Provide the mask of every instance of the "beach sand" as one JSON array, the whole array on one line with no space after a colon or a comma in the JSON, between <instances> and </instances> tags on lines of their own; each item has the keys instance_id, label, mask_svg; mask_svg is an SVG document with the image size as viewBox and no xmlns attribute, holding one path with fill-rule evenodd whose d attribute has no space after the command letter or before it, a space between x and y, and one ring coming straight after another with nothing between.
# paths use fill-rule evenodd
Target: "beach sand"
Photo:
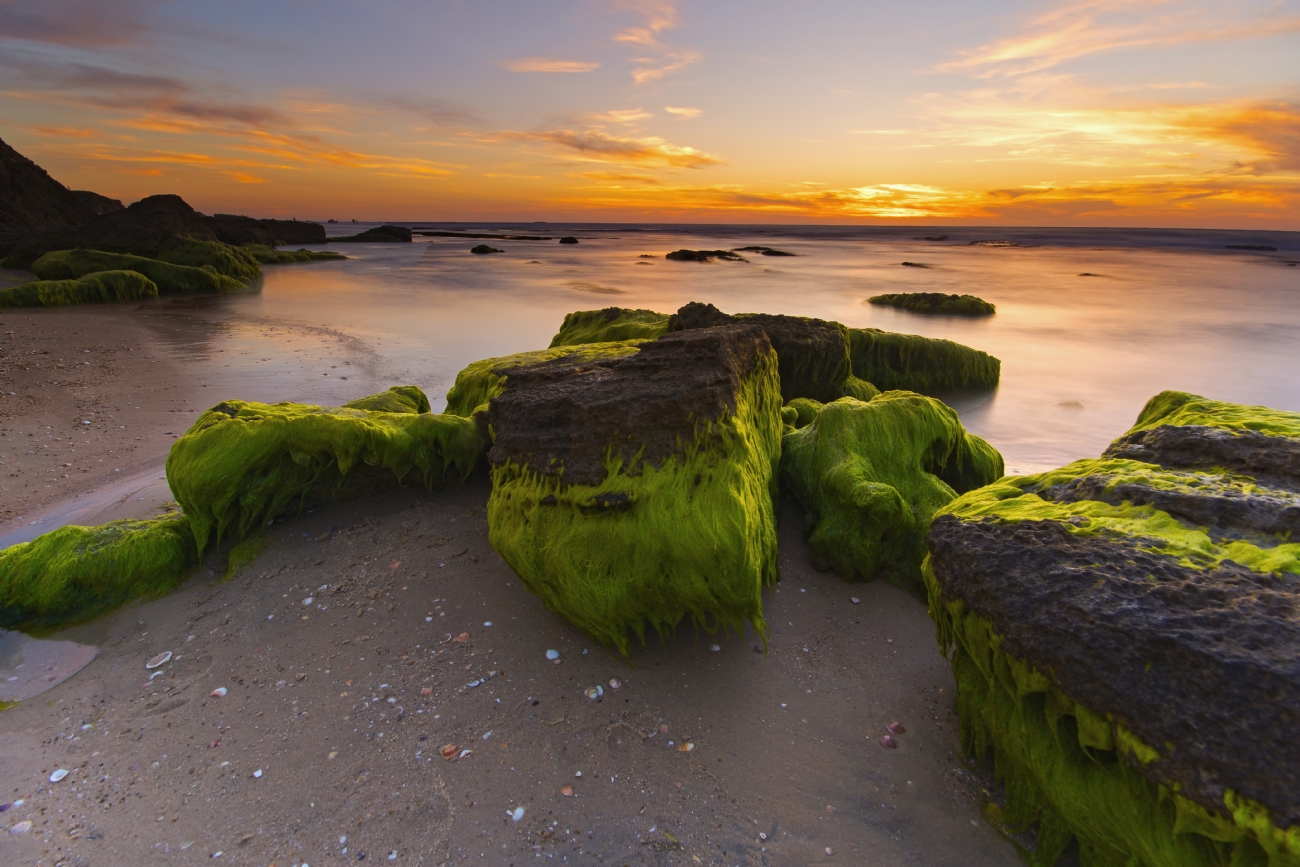
<instances>
[{"instance_id":1,"label":"beach sand","mask_svg":"<svg viewBox=\"0 0 1300 867\"><path fill-rule=\"evenodd\" d=\"M979 816L988 780L959 759L952 679L921 601L885 584L851 584L812 569L797 508L781 504L781 582L765 595L770 647L754 635L711 636L684 625L667 644L653 638L629 662L593 645L530 595L486 542L487 481L441 492L414 489L300 515L274 524L267 550L238 576L223 581L222 555L215 555L180 591L59 634L101 647L99 656L73 678L0 714L0 804L23 800L0 817L6 828L30 819L30 833L0 835L0 864L122 865L220 861L238 864L446 863L1003 865L1017 862L1014 852ZM97 360L76 379L46 361L22 371L7 353L4 375L21 385L21 415L5 410L6 436L71 424L95 408L92 429L75 442L77 462L96 466L55 486L55 449L11 448L3 455L6 483L26 482L24 499L3 502L22 514L159 459L192 417L167 411L203 407L202 367L161 351L155 337L116 312L95 310L0 315L25 353L44 347L66 364L83 337ZM890 750L878 742L895 720L907 728ZM144 663L166 650L174 656L151 673ZM605 694L592 701L583 692L599 684Z\"/></svg>"}]
</instances>

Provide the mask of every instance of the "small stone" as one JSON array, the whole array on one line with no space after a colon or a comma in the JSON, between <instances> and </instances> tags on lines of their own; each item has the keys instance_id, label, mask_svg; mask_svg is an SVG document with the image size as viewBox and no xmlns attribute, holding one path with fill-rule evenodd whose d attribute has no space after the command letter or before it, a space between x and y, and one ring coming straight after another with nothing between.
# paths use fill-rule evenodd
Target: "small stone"
<instances>
[{"instance_id":1,"label":"small stone","mask_svg":"<svg viewBox=\"0 0 1300 867\"><path fill-rule=\"evenodd\" d=\"M760 832L758 836L759 836L759 839L763 841L767 840L767 834L764 832Z\"/></svg>"},{"instance_id":2,"label":"small stone","mask_svg":"<svg viewBox=\"0 0 1300 867\"><path fill-rule=\"evenodd\" d=\"M454 643L464 643L468 642L470 637L468 632L464 632L452 638Z\"/></svg>"},{"instance_id":3,"label":"small stone","mask_svg":"<svg viewBox=\"0 0 1300 867\"><path fill-rule=\"evenodd\" d=\"M861 602L860 598L855 596L856 597L850 597L850 600L852 604L858 604Z\"/></svg>"},{"instance_id":4,"label":"small stone","mask_svg":"<svg viewBox=\"0 0 1300 867\"><path fill-rule=\"evenodd\" d=\"M32 823L29 819L24 821L17 823L10 828L9 831L12 835L22 835L28 833L32 827Z\"/></svg>"},{"instance_id":5,"label":"small stone","mask_svg":"<svg viewBox=\"0 0 1300 867\"><path fill-rule=\"evenodd\" d=\"M553 649L548 649L545 654L547 659L553 661L558 661L560 658L560 651Z\"/></svg>"},{"instance_id":6,"label":"small stone","mask_svg":"<svg viewBox=\"0 0 1300 867\"><path fill-rule=\"evenodd\" d=\"M520 807L516 807L512 810L507 810L506 813L514 822L520 821L523 817L525 813L525 808L521 806Z\"/></svg>"},{"instance_id":7,"label":"small stone","mask_svg":"<svg viewBox=\"0 0 1300 867\"><path fill-rule=\"evenodd\" d=\"M52 783L60 782L68 776L69 771L65 769L57 769L50 775L49 780Z\"/></svg>"},{"instance_id":8,"label":"small stone","mask_svg":"<svg viewBox=\"0 0 1300 867\"><path fill-rule=\"evenodd\" d=\"M487 621L483 623L484 627L491 627L493 626L493 622L491 621Z\"/></svg>"},{"instance_id":9,"label":"small stone","mask_svg":"<svg viewBox=\"0 0 1300 867\"><path fill-rule=\"evenodd\" d=\"M897 742L889 735L884 735L879 742L882 747L889 749L897 749Z\"/></svg>"},{"instance_id":10,"label":"small stone","mask_svg":"<svg viewBox=\"0 0 1300 867\"><path fill-rule=\"evenodd\" d=\"M423 687L421 690L421 695L427 696L432 694L433 691L431 687Z\"/></svg>"},{"instance_id":11,"label":"small stone","mask_svg":"<svg viewBox=\"0 0 1300 867\"><path fill-rule=\"evenodd\" d=\"M572 797L574 793L571 785L565 785L561 790L561 795L565 797Z\"/></svg>"},{"instance_id":12,"label":"small stone","mask_svg":"<svg viewBox=\"0 0 1300 867\"><path fill-rule=\"evenodd\" d=\"M694 742L686 742L678 746L678 751L685 752L689 752L694 750L695 746Z\"/></svg>"},{"instance_id":13,"label":"small stone","mask_svg":"<svg viewBox=\"0 0 1300 867\"><path fill-rule=\"evenodd\" d=\"M253 777L260 779L263 774L262 769L258 769L253 772Z\"/></svg>"},{"instance_id":14,"label":"small stone","mask_svg":"<svg viewBox=\"0 0 1300 867\"><path fill-rule=\"evenodd\" d=\"M621 688L622 684L621 680L617 678L611 678L609 682L609 686L613 689L617 690L617 689Z\"/></svg>"},{"instance_id":15,"label":"small stone","mask_svg":"<svg viewBox=\"0 0 1300 867\"><path fill-rule=\"evenodd\" d=\"M226 687L222 686L224 687L219 687L213 690L209 693L210 697L222 697L226 696L228 691Z\"/></svg>"},{"instance_id":16,"label":"small stone","mask_svg":"<svg viewBox=\"0 0 1300 867\"><path fill-rule=\"evenodd\" d=\"M454 759L459 751L459 746L452 744L447 744L441 750L441 754L444 759L449 760Z\"/></svg>"},{"instance_id":17,"label":"small stone","mask_svg":"<svg viewBox=\"0 0 1300 867\"><path fill-rule=\"evenodd\" d=\"M146 663L146 669L155 669L171 660L172 656L172 651L165 651L153 657Z\"/></svg>"},{"instance_id":18,"label":"small stone","mask_svg":"<svg viewBox=\"0 0 1300 867\"><path fill-rule=\"evenodd\" d=\"M824 851L827 856L831 856L834 854L834 850L830 847L825 847Z\"/></svg>"},{"instance_id":19,"label":"small stone","mask_svg":"<svg viewBox=\"0 0 1300 867\"><path fill-rule=\"evenodd\" d=\"M588 699L595 700L599 698L600 694L597 687L589 687L584 690L584 694Z\"/></svg>"},{"instance_id":20,"label":"small stone","mask_svg":"<svg viewBox=\"0 0 1300 867\"><path fill-rule=\"evenodd\" d=\"M720 645L715 643L715 644L711 645L711 651L716 652L720 652L721 648Z\"/></svg>"},{"instance_id":21,"label":"small stone","mask_svg":"<svg viewBox=\"0 0 1300 867\"><path fill-rule=\"evenodd\" d=\"M889 731L894 734L901 735L906 733L905 727L899 722L895 721L888 724L887 727Z\"/></svg>"}]
</instances>

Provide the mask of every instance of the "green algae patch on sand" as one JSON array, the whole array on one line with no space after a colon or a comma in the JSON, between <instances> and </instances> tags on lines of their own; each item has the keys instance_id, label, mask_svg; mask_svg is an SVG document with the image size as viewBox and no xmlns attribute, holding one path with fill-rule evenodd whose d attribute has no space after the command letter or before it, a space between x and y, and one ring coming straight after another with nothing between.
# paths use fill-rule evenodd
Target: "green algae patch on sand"
<instances>
[{"instance_id":1,"label":"green algae patch on sand","mask_svg":"<svg viewBox=\"0 0 1300 867\"><path fill-rule=\"evenodd\" d=\"M279 250L265 245L247 244L242 246L262 265L299 263L313 261L344 261L349 257L334 251L313 251L302 248L295 251L287 250Z\"/></svg>"},{"instance_id":2,"label":"green algae patch on sand","mask_svg":"<svg viewBox=\"0 0 1300 867\"><path fill-rule=\"evenodd\" d=\"M618 357L635 353L642 340L628 340L572 346L563 346L499 357L485 359L472 363L458 373L455 382L446 395L446 414L467 417L505 390L505 373L511 369L562 358L593 361L601 359Z\"/></svg>"},{"instance_id":3,"label":"green algae patch on sand","mask_svg":"<svg viewBox=\"0 0 1300 867\"><path fill-rule=\"evenodd\" d=\"M559 331L552 339L550 348L641 339L655 339L667 333L670 315L647 310L610 307L599 310L577 311L566 315Z\"/></svg>"},{"instance_id":4,"label":"green algae patch on sand","mask_svg":"<svg viewBox=\"0 0 1300 867\"><path fill-rule=\"evenodd\" d=\"M886 306L914 313L927 315L988 316L996 314L995 305L969 294L923 293L891 293L872 296L867 300L871 305Z\"/></svg>"},{"instance_id":5,"label":"green algae patch on sand","mask_svg":"<svg viewBox=\"0 0 1300 867\"><path fill-rule=\"evenodd\" d=\"M818 562L831 567L849 580L882 578L918 594L922 589L920 569L932 515L962 492L984 485L1003 475L1002 456L983 440L964 431L955 411L937 400L909 392L892 391L867 403L846 397L816 409L809 401L795 406L802 416L811 414L811 421L783 438L782 480L805 510L811 548Z\"/></svg>"},{"instance_id":6,"label":"green algae patch on sand","mask_svg":"<svg viewBox=\"0 0 1300 867\"><path fill-rule=\"evenodd\" d=\"M489 417L496 439L491 454L493 489L488 508L489 540L533 594L593 639L628 655L634 635L643 645L650 630L665 639L685 618L705 630L751 626L765 638L761 591L777 577L777 544L773 501L780 452L781 410L777 358L761 329L740 327L670 335L642 345L640 353L588 363L559 360L507 372L509 388L491 402Z\"/></svg>"},{"instance_id":7,"label":"green algae patch on sand","mask_svg":"<svg viewBox=\"0 0 1300 867\"><path fill-rule=\"evenodd\" d=\"M872 384L883 391L906 390L928 395L962 389L990 389L997 386L1000 376L1000 360L983 352L948 340L887 332L870 328L849 330L849 348L853 375Z\"/></svg>"},{"instance_id":8,"label":"green algae patch on sand","mask_svg":"<svg viewBox=\"0 0 1300 867\"><path fill-rule=\"evenodd\" d=\"M38 281L0 290L0 308L13 307L58 307L94 303L116 303L154 299L158 297L158 287L145 276L133 271L104 271L87 274L75 280Z\"/></svg>"},{"instance_id":9,"label":"green algae patch on sand","mask_svg":"<svg viewBox=\"0 0 1300 867\"><path fill-rule=\"evenodd\" d=\"M76 279L91 273L116 270L128 270L140 273L157 285L159 294L216 294L247 291L246 285L238 279L219 273L213 266L192 267L134 255L87 250L66 250L46 253L32 264L31 270L43 280L63 280Z\"/></svg>"},{"instance_id":10,"label":"green algae patch on sand","mask_svg":"<svg viewBox=\"0 0 1300 867\"><path fill-rule=\"evenodd\" d=\"M961 744L965 754L982 761L992 751L996 776L1006 785L1006 805L988 804L988 819L1008 837L1037 825L1037 844L1031 852L1016 844L1027 862L1035 867L1053 867L1072 841L1077 840L1081 864L1097 867L1227 867L1233 865L1292 867L1300 863L1300 825L1278 828L1263 806L1227 788L1219 810L1211 810L1143 774L1140 768L1158 760L1159 754L1111 716L1098 715L1069 697L1048 676L1007 652L1004 639L989 622L958 599L945 599L928 559L923 567L931 617L936 624L941 651L950 659L956 681Z\"/></svg>"},{"instance_id":11,"label":"green algae patch on sand","mask_svg":"<svg viewBox=\"0 0 1300 867\"><path fill-rule=\"evenodd\" d=\"M152 520L126 520L93 527L67 526L0 551L0 627L38 632L101 615L131 600L161 596L178 586L200 559L190 523L183 515Z\"/></svg>"},{"instance_id":12,"label":"green algae patch on sand","mask_svg":"<svg viewBox=\"0 0 1300 867\"><path fill-rule=\"evenodd\" d=\"M227 566L223 580L228 580L238 575L259 556L263 553L272 541L270 535L264 531L250 535L230 548L227 560Z\"/></svg>"},{"instance_id":13,"label":"green algae patch on sand","mask_svg":"<svg viewBox=\"0 0 1300 867\"><path fill-rule=\"evenodd\" d=\"M487 448L472 419L433 413L387 412L286 403L266 404L233 400L221 403L204 413L171 448L166 464L169 486L190 519L200 551L212 537L241 539L282 513L302 508L305 504L357 497L394 487L411 478L431 488L464 480L473 472Z\"/></svg>"},{"instance_id":14,"label":"green algae patch on sand","mask_svg":"<svg viewBox=\"0 0 1300 867\"><path fill-rule=\"evenodd\" d=\"M426 395L418 386L410 385L391 386L385 391L346 403L344 407L349 408L394 413L429 413L432 407Z\"/></svg>"}]
</instances>

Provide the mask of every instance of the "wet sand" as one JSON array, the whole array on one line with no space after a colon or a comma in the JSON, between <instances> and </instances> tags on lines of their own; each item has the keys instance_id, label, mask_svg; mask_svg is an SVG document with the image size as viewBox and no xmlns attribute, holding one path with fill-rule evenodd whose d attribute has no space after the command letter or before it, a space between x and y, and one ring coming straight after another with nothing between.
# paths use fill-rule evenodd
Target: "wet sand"
<instances>
[{"instance_id":1,"label":"wet sand","mask_svg":"<svg viewBox=\"0 0 1300 867\"><path fill-rule=\"evenodd\" d=\"M760 864L999 865L1015 862L1013 851L979 818L979 783L958 759L952 681L921 602L885 584L853 585L811 570L797 512L787 503L781 513L782 581L766 598L772 642L766 655L754 635L710 637L685 628L666 646L654 640L629 663L591 644L530 596L486 543L486 481L433 494L415 490L299 516L275 525L272 545L240 576L224 582L209 568L180 591L61 635L101 645L101 655L74 678L0 715L0 779L7 781L5 825L32 820L31 833L0 838L0 861L16 864L198 863L215 855L235 864L326 864L375 859L400 863ZM878 742L893 720L907 727L893 751ZM166 650L175 654L152 681L145 661ZM59 767L71 772L58 784L47 780ZM599 701L583 695L595 684L605 689Z\"/></svg>"}]
</instances>

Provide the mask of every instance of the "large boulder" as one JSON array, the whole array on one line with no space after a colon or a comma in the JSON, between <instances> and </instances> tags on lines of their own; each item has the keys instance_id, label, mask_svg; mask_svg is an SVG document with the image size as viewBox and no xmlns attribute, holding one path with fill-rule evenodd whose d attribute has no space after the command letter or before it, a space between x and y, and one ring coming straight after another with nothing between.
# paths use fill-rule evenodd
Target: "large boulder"
<instances>
[{"instance_id":1,"label":"large boulder","mask_svg":"<svg viewBox=\"0 0 1300 867\"><path fill-rule=\"evenodd\" d=\"M888 332L870 328L848 328L849 348L853 375L884 390L906 390L933 396L964 389L990 389L997 386L1000 376L1000 360L985 353L948 340Z\"/></svg>"},{"instance_id":2,"label":"large boulder","mask_svg":"<svg viewBox=\"0 0 1300 867\"><path fill-rule=\"evenodd\" d=\"M908 392L887 392L867 403L847 397L821 407L804 399L790 403L797 414L796 429L783 437L782 472L784 487L803 505L815 563L833 568L848 580L870 580L880 577L913 592L922 592L921 565L926 553L925 543L933 514L960 494L990 483L1003 474L1003 459L987 442L964 431L955 411L935 399Z\"/></svg>"},{"instance_id":3,"label":"large boulder","mask_svg":"<svg viewBox=\"0 0 1300 867\"><path fill-rule=\"evenodd\" d=\"M0 290L0 307L56 307L95 303L117 303L158 298L158 287L144 275L134 271L115 270L89 273L75 280L36 281Z\"/></svg>"},{"instance_id":4,"label":"large boulder","mask_svg":"<svg viewBox=\"0 0 1300 867\"><path fill-rule=\"evenodd\" d=\"M211 267L198 267L177 264L129 254L121 254L90 250L67 250L47 253L31 264L31 271L43 280L75 280L89 274L106 271L133 271L143 275L155 284L159 294L218 294L244 291L249 287L237 278L220 273Z\"/></svg>"},{"instance_id":5,"label":"large boulder","mask_svg":"<svg viewBox=\"0 0 1300 867\"><path fill-rule=\"evenodd\" d=\"M1036 863L1050 865L1074 837L1085 863L1192 867L1233 864L1300 864L1300 602L1300 482L1300 414L1213 401L1169 391L1150 400L1135 426L1098 459L1082 460L1048 473L1003 480L954 500L932 523L925 576L940 643L953 660L964 748L977 757L992 751L1009 800L992 815L1011 830L1039 824Z\"/></svg>"},{"instance_id":6,"label":"large boulder","mask_svg":"<svg viewBox=\"0 0 1300 867\"><path fill-rule=\"evenodd\" d=\"M670 316L649 310L608 307L600 310L578 311L566 315L559 331L550 342L550 348L635 339L655 339L668 332Z\"/></svg>"},{"instance_id":7,"label":"large boulder","mask_svg":"<svg viewBox=\"0 0 1300 867\"><path fill-rule=\"evenodd\" d=\"M648 627L664 636L685 617L710 630L720 625L741 630L746 622L765 636L760 590L777 575L773 498L780 451L781 405L776 356L762 327L741 325L672 334L643 344L632 354L590 359L567 357L502 370L503 390L489 402L488 421L495 438L489 456L494 487L488 509L489 540L531 591L591 637L625 653L630 649L629 632L643 640Z\"/></svg>"},{"instance_id":8,"label":"large boulder","mask_svg":"<svg viewBox=\"0 0 1300 867\"><path fill-rule=\"evenodd\" d=\"M635 353L642 340L627 340L594 343L574 346L560 346L541 350L485 359L472 363L459 372L453 385L446 395L445 413L467 417L504 391L507 372L511 369L561 359L573 362L618 357Z\"/></svg>"}]
</instances>

